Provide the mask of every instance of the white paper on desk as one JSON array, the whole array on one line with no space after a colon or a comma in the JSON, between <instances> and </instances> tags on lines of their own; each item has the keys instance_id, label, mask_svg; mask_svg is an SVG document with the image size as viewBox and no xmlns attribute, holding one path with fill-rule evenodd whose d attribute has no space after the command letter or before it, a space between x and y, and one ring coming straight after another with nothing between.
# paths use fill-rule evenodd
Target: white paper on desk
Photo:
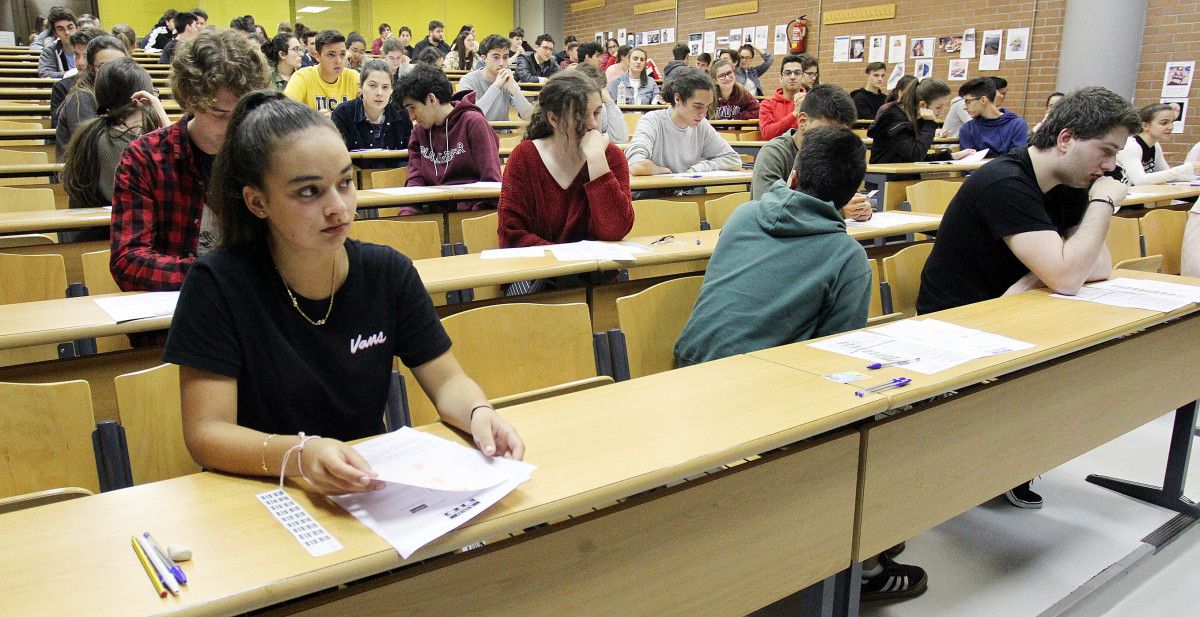
<instances>
[{"instance_id":1,"label":"white paper on desk","mask_svg":"<svg viewBox=\"0 0 1200 617\"><path fill-rule=\"evenodd\" d=\"M379 480L411 486L448 492L475 492L498 485L507 478L493 461L477 450L407 427L357 444L353 447L369 462L377 473Z\"/></svg>"},{"instance_id":2,"label":"white paper on desk","mask_svg":"<svg viewBox=\"0 0 1200 617\"><path fill-rule=\"evenodd\" d=\"M494 259L544 257L546 249L542 246L533 246L531 247L520 247L496 249L486 249L481 252L480 258L485 260Z\"/></svg>"},{"instance_id":3,"label":"white paper on desk","mask_svg":"<svg viewBox=\"0 0 1200 617\"><path fill-rule=\"evenodd\" d=\"M867 221L846 220L847 227L885 228L908 224L928 222L936 222L940 221L939 217L883 211L873 213L872 218Z\"/></svg>"},{"instance_id":4,"label":"white paper on desk","mask_svg":"<svg viewBox=\"0 0 1200 617\"><path fill-rule=\"evenodd\" d=\"M1160 281L1124 278L1119 278L1086 285L1074 296L1053 293L1053 297L1092 302L1108 305L1143 309L1161 312L1169 312L1200 301L1200 288L1192 286Z\"/></svg>"},{"instance_id":5,"label":"white paper on desk","mask_svg":"<svg viewBox=\"0 0 1200 617\"><path fill-rule=\"evenodd\" d=\"M445 188L457 190L462 189L478 189L499 190L501 187L501 182L495 181L478 181L470 183L451 185L445 185Z\"/></svg>"},{"instance_id":6,"label":"white paper on desk","mask_svg":"<svg viewBox=\"0 0 1200 617\"><path fill-rule=\"evenodd\" d=\"M925 374L930 374L945 370L974 359L1034 347L1030 344L1001 336L932 319L896 322L868 330L857 331L809 344L813 347L874 362L889 363L903 363L903 369Z\"/></svg>"},{"instance_id":7,"label":"white paper on desk","mask_svg":"<svg viewBox=\"0 0 1200 617\"><path fill-rule=\"evenodd\" d=\"M984 148L986 149L979 150L972 154L957 160L958 163L973 163L983 161L986 157L990 149Z\"/></svg>"},{"instance_id":8,"label":"white paper on desk","mask_svg":"<svg viewBox=\"0 0 1200 617\"><path fill-rule=\"evenodd\" d=\"M371 192L382 194L395 196L418 195L437 195L442 194L446 191L440 187L418 186L407 186L403 187L395 187L371 189Z\"/></svg>"},{"instance_id":9,"label":"white paper on desk","mask_svg":"<svg viewBox=\"0 0 1200 617\"><path fill-rule=\"evenodd\" d=\"M683 172L664 174L665 176L685 179L696 178L711 178L734 177L752 177L751 173L744 171L720 170L712 170L710 171L699 171Z\"/></svg>"},{"instance_id":10,"label":"white paper on desk","mask_svg":"<svg viewBox=\"0 0 1200 617\"><path fill-rule=\"evenodd\" d=\"M631 261L636 260L636 250L623 244L592 241L582 241L568 244L551 245L546 247L559 261Z\"/></svg>"},{"instance_id":11,"label":"white paper on desk","mask_svg":"<svg viewBox=\"0 0 1200 617\"><path fill-rule=\"evenodd\" d=\"M877 333L933 346L954 350L980 357L1033 348L1033 344L976 329L965 327L935 319L895 321L872 329Z\"/></svg>"},{"instance_id":12,"label":"white paper on desk","mask_svg":"<svg viewBox=\"0 0 1200 617\"><path fill-rule=\"evenodd\" d=\"M171 292L150 292L133 295L94 298L93 301L117 323L121 323L141 319L172 315L176 306L180 291Z\"/></svg>"},{"instance_id":13,"label":"white paper on desk","mask_svg":"<svg viewBox=\"0 0 1200 617\"><path fill-rule=\"evenodd\" d=\"M333 496L333 500L397 549L402 558L407 558L422 546L461 525L492 505L530 478L535 466L528 463L500 458L487 459L481 454L463 446L411 429L402 429L354 446L382 476L400 473L410 482L423 472L414 472L411 464L415 461L452 473L467 473L469 478L475 478L468 469L477 469L479 463L488 468L486 482L483 478L468 482L473 485L487 484L498 478L498 483L478 491L452 492L390 482L380 491Z\"/></svg>"}]
</instances>

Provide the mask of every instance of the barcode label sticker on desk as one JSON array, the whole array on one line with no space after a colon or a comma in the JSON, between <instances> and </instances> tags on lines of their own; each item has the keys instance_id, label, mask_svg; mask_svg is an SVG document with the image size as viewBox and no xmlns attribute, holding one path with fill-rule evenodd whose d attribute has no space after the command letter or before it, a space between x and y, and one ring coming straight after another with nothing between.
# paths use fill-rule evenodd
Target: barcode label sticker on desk
<instances>
[{"instance_id":1,"label":"barcode label sticker on desk","mask_svg":"<svg viewBox=\"0 0 1200 617\"><path fill-rule=\"evenodd\" d=\"M282 489L266 492L255 495L271 513L313 557L322 556L342 549L343 545L326 531L304 508Z\"/></svg>"}]
</instances>

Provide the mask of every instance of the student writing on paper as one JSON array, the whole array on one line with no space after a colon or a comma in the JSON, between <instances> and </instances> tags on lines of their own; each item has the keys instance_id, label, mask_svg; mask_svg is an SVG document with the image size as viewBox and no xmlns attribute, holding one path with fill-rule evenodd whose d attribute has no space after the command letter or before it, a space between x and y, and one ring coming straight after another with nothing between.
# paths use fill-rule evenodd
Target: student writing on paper
<instances>
[{"instance_id":1,"label":"student writing on paper","mask_svg":"<svg viewBox=\"0 0 1200 617\"><path fill-rule=\"evenodd\" d=\"M589 240L622 240L631 228L634 218L631 202L628 167L623 153L598 130L603 106L598 85L576 69L552 77L543 88L523 141L514 148L506 167L498 210L500 247L533 246Z\"/></svg>"},{"instance_id":2,"label":"student writing on paper","mask_svg":"<svg viewBox=\"0 0 1200 617\"><path fill-rule=\"evenodd\" d=\"M964 109L973 118L961 127L959 134L961 148L975 150L988 150L987 157L992 158L1002 155L1012 150L1027 147L1028 127L1025 121L1013 112L999 108L994 101L998 97L992 78L980 77L969 80L960 87L959 94L962 98Z\"/></svg>"},{"instance_id":3,"label":"student writing on paper","mask_svg":"<svg viewBox=\"0 0 1200 617\"><path fill-rule=\"evenodd\" d=\"M246 475L278 475L286 451L299 445L301 456L291 457L286 474L303 476L315 491L330 495L378 488L370 466L345 441L380 434L394 356L410 367L446 422L470 434L484 454L522 458L523 445L515 430L495 413L478 385L463 373L411 260L389 248L346 239L356 206L353 166L338 132L328 119L274 91L257 91L241 99L233 113L227 138L215 164L211 202L221 226L221 247L197 261L181 292L163 359L179 365L185 441L194 458L206 468Z\"/></svg>"},{"instance_id":4,"label":"student writing on paper","mask_svg":"<svg viewBox=\"0 0 1200 617\"><path fill-rule=\"evenodd\" d=\"M796 116L800 128L790 130L768 142L755 158L752 183L751 199L761 199L778 181L785 181L793 169L807 131L822 126L837 126L852 127L855 120L855 104L842 88L830 84L823 84L813 88L803 98ZM856 193L841 209L844 218L862 221L870 220L873 210L865 195Z\"/></svg>"},{"instance_id":5,"label":"student writing on paper","mask_svg":"<svg viewBox=\"0 0 1200 617\"><path fill-rule=\"evenodd\" d=\"M1126 100L1105 88L1090 87L1069 94L1053 110L1029 146L998 158L968 176L946 210L932 252L924 266L916 307L921 314L969 304L1044 285L1059 293L1074 295L1086 281L1108 278L1112 261L1104 241L1112 214L1126 195L1126 185L1105 175L1115 168L1117 154L1141 127L1141 122ZM1026 483L1005 493L1009 501L1020 508L1041 508L1042 499Z\"/></svg>"},{"instance_id":6,"label":"student writing on paper","mask_svg":"<svg viewBox=\"0 0 1200 617\"><path fill-rule=\"evenodd\" d=\"M816 59L806 54L791 54L784 57L781 63L781 88L777 89L773 96L762 101L759 110L759 131L762 139L769 140L780 135L789 130L798 128L797 115L801 101L806 93L813 87L819 74L818 64Z\"/></svg>"},{"instance_id":7,"label":"student writing on paper","mask_svg":"<svg viewBox=\"0 0 1200 617\"><path fill-rule=\"evenodd\" d=\"M1161 143L1170 137L1177 114L1176 106L1164 103L1158 103L1145 106L1138 111L1141 122L1141 131L1129 138L1125 146L1117 155L1117 167L1113 175L1133 186L1159 184L1177 180L1195 180L1200 172L1200 162L1187 162L1175 167L1169 167L1165 159Z\"/></svg>"},{"instance_id":8,"label":"student writing on paper","mask_svg":"<svg viewBox=\"0 0 1200 617\"><path fill-rule=\"evenodd\" d=\"M418 65L396 83L394 97L401 101L415 125L410 140L406 186L431 186L464 184L481 181L501 181L498 139L479 107L474 104L474 92L461 92L453 96L449 80L443 72L432 66ZM494 200L461 201L456 207L460 210L474 210L494 206Z\"/></svg>"},{"instance_id":9,"label":"student writing on paper","mask_svg":"<svg viewBox=\"0 0 1200 617\"><path fill-rule=\"evenodd\" d=\"M643 115L638 121L634 136L625 152L632 175L649 175L690 171L741 170L741 161L728 142L721 137L706 119L708 108L713 104L715 85L704 72L694 67L685 67L677 70L672 79L663 86L663 97L671 104L670 108L652 111Z\"/></svg>"},{"instance_id":10,"label":"student writing on paper","mask_svg":"<svg viewBox=\"0 0 1200 617\"><path fill-rule=\"evenodd\" d=\"M899 101L893 106L886 108L868 130L868 137L872 137L871 160L872 164L919 162L929 160L960 159L975 152L968 149L952 153L943 149L932 155L927 153L934 140L937 122L941 120L947 108L950 92L948 85L939 79L930 78L916 83L904 92Z\"/></svg>"},{"instance_id":11,"label":"student writing on paper","mask_svg":"<svg viewBox=\"0 0 1200 617\"><path fill-rule=\"evenodd\" d=\"M715 100L709 114L709 119L730 120L749 120L759 118L759 101L741 85L737 83L735 76L735 67L726 60L719 60L711 65L708 70L709 75L717 86Z\"/></svg>"}]
</instances>

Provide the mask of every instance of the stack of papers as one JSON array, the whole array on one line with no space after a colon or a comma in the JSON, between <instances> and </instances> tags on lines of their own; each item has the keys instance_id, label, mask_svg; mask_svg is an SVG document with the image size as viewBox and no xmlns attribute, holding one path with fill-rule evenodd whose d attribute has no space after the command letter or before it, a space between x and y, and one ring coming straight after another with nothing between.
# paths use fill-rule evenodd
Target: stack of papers
<instances>
[{"instance_id":1,"label":"stack of papers","mask_svg":"<svg viewBox=\"0 0 1200 617\"><path fill-rule=\"evenodd\" d=\"M530 478L535 466L528 463L501 458L488 458L479 451L407 427L353 446L371 465L386 486L379 491L333 496L333 500L395 548L405 560L424 545L460 526L494 504Z\"/></svg>"},{"instance_id":2,"label":"stack of papers","mask_svg":"<svg viewBox=\"0 0 1200 617\"><path fill-rule=\"evenodd\" d=\"M151 292L129 295L93 298L93 302L108 314L115 322L120 323L141 319L173 315L179 296L179 291L171 292Z\"/></svg>"},{"instance_id":3,"label":"stack of papers","mask_svg":"<svg viewBox=\"0 0 1200 617\"><path fill-rule=\"evenodd\" d=\"M932 374L975 359L1031 348L1032 344L934 319L916 320L909 319L866 330L857 331L809 344L816 348L862 359L871 362L902 364L904 369L926 374Z\"/></svg>"},{"instance_id":4,"label":"stack of papers","mask_svg":"<svg viewBox=\"0 0 1200 617\"><path fill-rule=\"evenodd\" d=\"M1118 278L1088 285L1080 289L1079 293L1074 296L1053 293L1053 297L1086 301L1115 306L1144 309L1161 312L1169 312L1200 301L1200 287L1160 281L1124 278Z\"/></svg>"},{"instance_id":5,"label":"stack of papers","mask_svg":"<svg viewBox=\"0 0 1200 617\"><path fill-rule=\"evenodd\" d=\"M940 217L929 215L912 214L885 211L881 212L875 212L870 220L861 222L852 220L846 220L847 227L886 228L909 224L928 222L940 222Z\"/></svg>"}]
</instances>

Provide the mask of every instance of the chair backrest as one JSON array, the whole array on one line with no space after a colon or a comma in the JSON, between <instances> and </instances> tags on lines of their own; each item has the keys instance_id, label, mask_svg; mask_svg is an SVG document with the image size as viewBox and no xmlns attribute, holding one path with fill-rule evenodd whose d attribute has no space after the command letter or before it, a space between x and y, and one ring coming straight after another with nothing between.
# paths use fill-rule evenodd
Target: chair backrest
<instances>
[{"instance_id":1,"label":"chair backrest","mask_svg":"<svg viewBox=\"0 0 1200 617\"><path fill-rule=\"evenodd\" d=\"M454 344L455 355L465 372L478 383L489 397L498 398L597 376L590 315L587 304L554 304L508 303L482 307L451 315L443 319L442 323ZM418 386L408 389L410 413L414 427L436 421L437 416L432 404ZM407 383L415 384L405 368Z\"/></svg>"},{"instance_id":2,"label":"chair backrest","mask_svg":"<svg viewBox=\"0 0 1200 617\"><path fill-rule=\"evenodd\" d=\"M646 199L633 201L634 223L627 237L649 236L653 235L658 236L684 232L698 231L700 227L699 206L694 202L675 201L656 199Z\"/></svg>"},{"instance_id":3,"label":"chair backrest","mask_svg":"<svg viewBox=\"0 0 1200 617\"><path fill-rule=\"evenodd\" d=\"M636 131L637 124L643 115L641 112L625 112L623 116L629 135L633 135Z\"/></svg>"},{"instance_id":4,"label":"chair backrest","mask_svg":"<svg viewBox=\"0 0 1200 617\"><path fill-rule=\"evenodd\" d=\"M881 285L882 281L880 275L881 270L879 260L875 259L868 259L872 278L870 300L868 317L874 317L881 316L883 312L881 289Z\"/></svg>"},{"instance_id":5,"label":"chair backrest","mask_svg":"<svg viewBox=\"0 0 1200 617\"><path fill-rule=\"evenodd\" d=\"M498 137L498 148L515 148L523 139L523 135L506 135Z\"/></svg>"},{"instance_id":6,"label":"chair backrest","mask_svg":"<svg viewBox=\"0 0 1200 617\"><path fill-rule=\"evenodd\" d=\"M92 408L90 387L85 380L39 384L17 383L0 383L0 452L4 453L4 464L0 466L0 498L62 487L82 487L94 492L99 492L99 481L91 435L95 425Z\"/></svg>"},{"instance_id":7,"label":"chair backrest","mask_svg":"<svg viewBox=\"0 0 1200 617\"><path fill-rule=\"evenodd\" d=\"M16 188L4 186L0 186L0 212L50 211L57 209L53 190L49 188Z\"/></svg>"},{"instance_id":8,"label":"chair backrest","mask_svg":"<svg viewBox=\"0 0 1200 617\"><path fill-rule=\"evenodd\" d=\"M695 305L703 280L703 276L692 276L674 279L657 284L641 292L616 299L618 326L624 335L629 372L631 378L667 371L675 368L674 346Z\"/></svg>"},{"instance_id":9,"label":"chair backrest","mask_svg":"<svg viewBox=\"0 0 1200 617\"><path fill-rule=\"evenodd\" d=\"M46 152L32 152L0 149L0 165L15 165L46 164L50 161Z\"/></svg>"},{"instance_id":10,"label":"chair backrest","mask_svg":"<svg viewBox=\"0 0 1200 617\"><path fill-rule=\"evenodd\" d=\"M0 304L10 304L62 298L66 297L67 285L65 263L63 255L27 255L0 253L0 281L4 281L0 288Z\"/></svg>"},{"instance_id":11,"label":"chair backrest","mask_svg":"<svg viewBox=\"0 0 1200 617\"><path fill-rule=\"evenodd\" d=\"M942 215L953 198L961 187L961 182L953 182L942 180L926 180L906 187L906 196L913 212L918 212Z\"/></svg>"},{"instance_id":12,"label":"chair backrest","mask_svg":"<svg viewBox=\"0 0 1200 617\"><path fill-rule=\"evenodd\" d=\"M734 210L750 200L750 192L743 191L704 201L705 218L711 229L721 229Z\"/></svg>"},{"instance_id":13,"label":"chair backrest","mask_svg":"<svg viewBox=\"0 0 1200 617\"><path fill-rule=\"evenodd\" d=\"M360 241L389 246L404 254L414 260L440 257L442 245L441 233L438 224L432 221L414 222L375 219L369 220L353 221L348 236Z\"/></svg>"},{"instance_id":14,"label":"chair backrest","mask_svg":"<svg viewBox=\"0 0 1200 617\"><path fill-rule=\"evenodd\" d=\"M202 469L194 461L185 446L182 430L179 366L171 364L164 364L153 368L117 376L114 380L120 422L125 430L134 484L148 483L198 472Z\"/></svg>"},{"instance_id":15,"label":"chair backrest","mask_svg":"<svg viewBox=\"0 0 1200 617\"><path fill-rule=\"evenodd\" d=\"M499 248L498 231L498 213L493 213L481 216L461 220L462 235L463 241L469 253L477 253L489 249Z\"/></svg>"},{"instance_id":16,"label":"chair backrest","mask_svg":"<svg viewBox=\"0 0 1200 617\"><path fill-rule=\"evenodd\" d=\"M1120 262L1142 257L1141 233L1138 219L1118 216L1110 217L1109 226L1106 237L1106 243L1114 264Z\"/></svg>"},{"instance_id":17,"label":"chair backrest","mask_svg":"<svg viewBox=\"0 0 1200 617\"><path fill-rule=\"evenodd\" d=\"M108 249L81 254L82 270L85 285L88 289L89 295L97 295L111 293L117 293L121 291L112 275L110 268L110 252Z\"/></svg>"},{"instance_id":18,"label":"chair backrest","mask_svg":"<svg viewBox=\"0 0 1200 617\"><path fill-rule=\"evenodd\" d=\"M47 234L16 234L10 235L0 236L0 249L48 245L57 243L57 237Z\"/></svg>"},{"instance_id":19,"label":"chair backrest","mask_svg":"<svg viewBox=\"0 0 1200 617\"><path fill-rule=\"evenodd\" d=\"M374 171L369 174L370 188L380 188L401 187L405 186L407 175L407 167L399 167L401 168L379 171Z\"/></svg>"},{"instance_id":20,"label":"chair backrest","mask_svg":"<svg viewBox=\"0 0 1200 617\"><path fill-rule=\"evenodd\" d=\"M4 498L0 498L0 515L26 509L93 495L91 491L76 487L67 487L22 494Z\"/></svg>"},{"instance_id":21,"label":"chair backrest","mask_svg":"<svg viewBox=\"0 0 1200 617\"><path fill-rule=\"evenodd\" d=\"M1179 274L1182 243L1188 212L1168 210L1151 210L1139 219L1141 231L1145 241L1145 255L1162 255L1163 259L1161 272L1167 274Z\"/></svg>"},{"instance_id":22,"label":"chair backrest","mask_svg":"<svg viewBox=\"0 0 1200 617\"><path fill-rule=\"evenodd\" d=\"M6 131L27 130L36 130L44 128L40 123L32 122L23 122L8 120L0 120L0 132ZM6 147L27 146L42 146L43 142L37 138L26 140L10 140L6 139L3 143Z\"/></svg>"},{"instance_id":23,"label":"chair backrest","mask_svg":"<svg viewBox=\"0 0 1200 617\"><path fill-rule=\"evenodd\" d=\"M884 276L891 290L892 310L910 317L916 315L916 301L920 286L922 269L933 248L933 243L925 243L911 246L883 259Z\"/></svg>"},{"instance_id":24,"label":"chair backrest","mask_svg":"<svg viewBox=\"0 0 1200 617\"><path fill-rule=\"evenodd\" d=\"M1162 267L1163 259L1163 255L1154 255L1124 260L1114 265L1114 269L1121 269L1148 272L1160 272Z\"/></svg>"}]
</instances>

